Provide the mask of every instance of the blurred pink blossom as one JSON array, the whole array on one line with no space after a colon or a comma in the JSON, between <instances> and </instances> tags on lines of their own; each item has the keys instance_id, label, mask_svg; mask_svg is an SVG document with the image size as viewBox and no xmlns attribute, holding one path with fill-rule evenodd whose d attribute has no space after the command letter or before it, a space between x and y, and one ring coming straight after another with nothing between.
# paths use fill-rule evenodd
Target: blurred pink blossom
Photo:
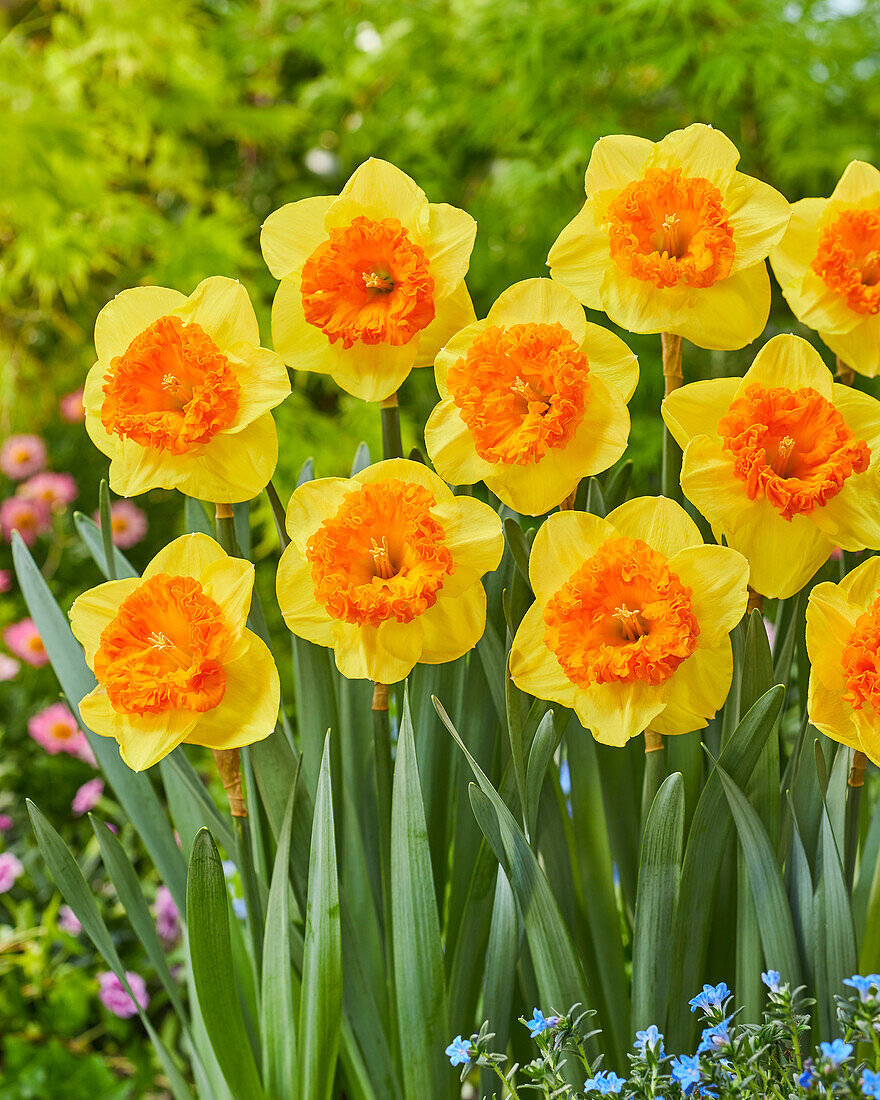
<instances>
[{"instance_id":1,"label":"blurred pink blossom","mask_svg":"<svg viewBox=\"0 0 880 1100\"><path fill-rule=\"evenodd\" d=\"M158 935L166 945L173 945L180 936L180 914L169 889L164 885L160 885L157 891L154 910Z\"/></svg>"},{"instance_id":2,"label":"blurred pink blossom","mask_svg":"<svg viewBox=\"0 0 880 1100\"><path fill-rule=\"evenodd\" d=\"M10 591L12 587L13 581L11 570L0 569L0 593L4 593Z\"/></svg>"},{"instance_id":3,"label":"blurred pink blossom","mask_svg":"<svg viewBox=\"0 0 880 1100\"><path fill-rule=\"evenodd\" d=\"M82 388L66 394L61 397L59 401L59 407L62 418L66 421L72 423L82 422L85 416L85 412L83 402L83 389Z\"/></svg>"},{"instance_id":4,"label":"blurred pink blossom","mask_svg":"<svg viewBox=\"0 0 880 1100\"><path fill-rule=\"evenodd\" d=\"M121 1018L129 1018L137 1014L137 1006L116 975L110 971L99 973L99 996L103 1004L115 1015ZM142 1009L146 1009L149 1003L149 998L144 980L140 975L126 970L125 975L137 1003Z\"/></svg>"},{"instance_id":5,"label":"blurred pink blossom","mask_svg":"<svg viewBox=\"0 0 880 1100\"><path fill-rule=\"evenodd\" d=\"M0 814L0 832L7 831L12 827L13 821L12 817L7 814Z\"/></svg>"},{"instance_id":6,"label":"blurred pink blossom","mask_svg":"<svg viewBox=\"0 0 880 1100\"><path fill-rule=\"evenodd\" d=\"M10 625L5 630L3 636L4 642L13 654L34 667L41 667L47 663L49 659L41 638L32 619L26 618Z\"/></svg>"},{"instance_id":7,"label":"blurred pink blossom","mask_svg":"<svg viewBox=\"0 0 880 1100\"><path fill-rule=\"evenodd\" d=\"M66 753L84 759L83 753L84 749L91 755L87 740L70 709L64 703L58 702L51 705L34 715L28 721L28 731L31 737L50 754Z\"/></svg>"},{"instance_id":8,"label":"blurred pink blossom","mask_svg":"<svg viewBox=\"0 0 880 1100\"><path fill-rule=\"evenodd\" d=\"M62 905L59 910L58 920L57 922L59 929L73 935L78 935L83 930L80 922L70 907L66 905Z\"/></svg>"},{"instance_id":9,"label":"blurred pink blossom","mask_svg":"<svg viewBox=\"0 0 880 1100\"><path fill-rule=\"evenodd\" d=\"M0 449L0 470L13 480L20 480L43 469L46 461L46 449L43 440L38 436L30 434L22 434L8 437Z\"/></svg>"},{"instance_id":10,"label":"blurred pink blossom","mask_svg":"<svg viewBox=\"0 0 880 1100\"><path fill-rule=\"evenodd\" d=\"M40 500L17 495L3 500L0 504L0 531L5 542L11 542L12 532L16 529L27 546L32 546L39 535L48 530L51 525L50 510L46 503Z\"/></svg>"},{"instance_id":11,"label":"blurred pink blossom","mask_svg":"<svg viewBox=\"0 0 880 1100\"><path fill-rule=\"evenodd\" d=\"M145 513L130 500L124 499L111 503L110 512L113 544L122 549L126 549L134 545L144 537L149 527ZM95 511L93 518L100 528L100 513Z\"/></svg>"},{"instance_id":12,"label":"blurred pink blossom","mask_svg":"<svg viewBox=\"0 0 880 1100\"><path fill-rule=\"evenodd\" d=\"M71 806L72 811L75 816L81 816L94 808L104 791L104 782L98 777L87 781L79 787L74 796Z\"/></svg>"},{"instance_id":13,"label":"blurred pink blossom","mask_svg":"<svg viewBox=\"0 0 880 1100\"><path fill-rule=\"evenodd\" d=\"M16 856L11 852L0 852L0 893L4 893L9 891L17 879L23 872L23 866Z\"/></svg>"},{"instance_id":14,"label":"blurred pink blossom","mask_svg":"<svg viewBox=\"0 0 880 1100\"><path fill-rule=\"evenodd\" d=\"M17 676L20 670L20 665L18 661L4 653L0 653L0 682L4 682L12 680Z\"/></svg>"},{"instance_id":15,"label":"blurred pink blossom","mask_svg":"<svg viewBox=\"0 0 880 1100\"><path fill-rule=\"evenodd\" d=\"M30 478L19 487L17 495L33 500L40 501L53 511L61 512L78 496L77 486L72 474L65 472L58 473L44 470Z\"/></svg>"}]
</instances>

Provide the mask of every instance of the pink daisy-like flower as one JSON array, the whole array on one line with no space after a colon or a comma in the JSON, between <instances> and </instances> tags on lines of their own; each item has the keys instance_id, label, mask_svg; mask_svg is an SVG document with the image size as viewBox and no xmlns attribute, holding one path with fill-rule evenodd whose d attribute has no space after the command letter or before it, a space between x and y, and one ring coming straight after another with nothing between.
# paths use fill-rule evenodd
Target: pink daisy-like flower
<instances>
[{"instance_id":1,"label":"pink daisy-like flower","mask_svg":"<svg viewBox=\"0 0 880 1100\"><path fill-rule=\"evenodd\" d=\"M73 423L82 422L85 417L85 412L83 402L83 387L77 390L64 395L59 399L59 407L62 418L69 423Z\"/></svg>"},{"instance_id":2,"label":"pink daisy-like flower","mask_svg":"<svg viewBox=\"0 0 880 1100\"><path fill-rule=\"evenodd\" d=\"M22 864L18 858L11 852L2 852L0 855L0 893L8 892L12 887L17 879L22 875L24 869Z\"/></svg>"},{"instance_id":3,"label":"pink daisy-like flower","mask_svg":"<svg viewBox=\"0 0 880 1100\"><path fill-rule=\"evenodd\" d=\"M20 665L18 661L4 653L0 653L0 682L4 682L12 680L17 676L20 670Z\"/></svg>"},{"instance_id":4,"label":"pink daisy-like flower","mask_svg":"<svg viewBox=\"0 0 880 1100\"><path fill-rule=\"evenodd\" d=\"M65 753L82 758L83 747L89 748L85 735L79 727L71 711L65 704L58 702L51 705L31 717L28 721L28 731L31 737L50 754Z\"/></svg>"},{"instance_id":5,"label":"pink daisy-like flower","mask_svg":"<svg viewBox=\"0 0 880 1100\"><path fill-rule=\"evenodd\" d=\"M180 914L169 889L164 885L160 885L157 891L154 910L158 935L167 946L174 944L180 936Z\"/></svg>"},{"instance_id":6,"label":"pink daisy-like flower","mask_svg":"<svg viewBox=\"0 0 880 1100\"><path fill-rule=\"evenodd\" d=\"M11 816L7 814L0 814L0 832L8 831L13 826L13 820Z\"/></svg>"},{"instance_id":7,"label":"pink daisy-like flower","mask_svg":"<svg viewBox=\"0 0 880 1100\"><path fill-rule=\"evenodd\" d=\"M104 781L99 778L94 778L82 784L75 793L71 806L72 811L75 816L81 816L94 808L104 791Z\"/></svg>"},{"instance_id":8,"label":"pink daisy-like flower","mask_svg":"<svg viewBox=\"0 0 880 1100\"><path fill-rule=\"evenodd\" d=\"M142 539L148 530L148 522L144 511L129 500L124 499L112 503L110 509L112 540L114 545L121 549L126 549L134 545ZM100 528L100 513L95 511L93 518Z\"/></svg>"},{"instance_id":9,"label":"pink daisy-like flower","mask_svg":"<svg viewBox=\"0 0 880 1100\"><path fill-rule=\"evenodd\" d=\"M33 545L39 535L45 532L51 525L50 512L48 506L40 500L17 495L0 502L0 530L5 541L11 543L12 531L17 530L27 546Z\"/></svg>"},{"instance_id":10,"label":"pink daisy-like flower","mask_svg":"<svg viewBox=\"0 0 880 1100\"><path fill-rule=\"evenodd\" d=\"M71 908L66 905L62 905L59 910L57 923L59 929L66 932L71 935L79 935L82 929L81 923Z\"/></svg>"},{"instance_id":11,"label":"pink daisy-like flower","mask_svg":"<svg viewBox=\"0 0 880 1100\"><path fill-rule=\"evenodd\" d=\"M136 1004L119 979L113 972L108 971L98 974L100 1000L116 1017L129 1018L137 1014L137 1005L145 1010L149 1003L149 997L144 980L140 975L130 971L125 971L125 976L137 1002Z\"/></svg>"},{"instance_id":12,"label":"pink daisy-like flower","mask_svg":"<svg viewBox=\"0 0 880 1100\"><path fill-rule=\"evenodd\" d=\"M78 496L77 484L71 474L66 472L58 473L44 470L30 478L19 487L17 495L33 500L40 501L53 511L61 512Z\"/></svg>"},{"instance_id":13,"label":"pink daisy-like flower","mask_svg":"<svg viewBox=\"0 0 880 1100\"><path fill-rule=\"evenodd\" d=\"M43 469L46 462L46 449L43 440L38 436L30 434L22 434L8 437L0 449L0 470L13 480L21 480Z\"/></svg>"},{"instance_id":14,"label":"pink daisy-like flower","mask_svg":"<svg viewBox=\"0 0 880 1100\"><path fill-rule=\"evenodd\" d=\"M32 619L26 618L7 627L4 632L3 637L5 644L14 655L34 667L40 667L46 664L49 659L41 638Z\"/></svg>"},{"instance_id":15,"label":"pink daisy-like flower","mask_svg":"<svg viewBox=\"0 0 880 1100\"><path fill-rule=\"evenodd\" d=\"M12 587L13 580L11 571L3 569L0 569L0 594L10 591Z\"/></svg>"}]
</instances>

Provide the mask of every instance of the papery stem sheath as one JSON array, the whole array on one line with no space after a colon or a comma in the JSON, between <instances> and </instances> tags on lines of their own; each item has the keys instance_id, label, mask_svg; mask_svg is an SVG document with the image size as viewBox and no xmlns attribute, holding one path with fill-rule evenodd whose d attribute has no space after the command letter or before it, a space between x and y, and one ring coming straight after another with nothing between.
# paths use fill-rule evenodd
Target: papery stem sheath
<instances>
[{"instance_id":1,"label":"papery stem sheath","mask_svg":"<svg viewBox=\"0 0 880 1100\"><path fill-rule=\"evenodd\" d=\"M401 438L398 398L396 392L381 402L381 415L383 450L383 459L401 458L403 454L402 437Z\"/></svg>"}]
</instances>

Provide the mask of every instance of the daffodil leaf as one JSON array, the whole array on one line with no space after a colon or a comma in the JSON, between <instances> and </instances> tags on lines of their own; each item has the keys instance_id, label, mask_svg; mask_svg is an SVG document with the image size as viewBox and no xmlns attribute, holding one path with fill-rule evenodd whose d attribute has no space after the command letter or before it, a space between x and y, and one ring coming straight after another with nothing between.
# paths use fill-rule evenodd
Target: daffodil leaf
<instances>
[{"instance_id":1,"label":"daffodil leaf","mask_svg":"<svg viewBox=\"0 0 880 1100\"><path fill-rule=\"evenodd\" d=\"M304 462L297 477L296 488L310 481L314 480L315 475L313 458L309 457Z\"/></svg>"},{"instance_id":2,"label":"daffodil leaf","mask_svg":"<svg viewBox=\"0 0 880 1100\"><path fill-rule=\"evenodd\" d=\"M553 710L547 710L540 721L531 744L526 772L525 793L525 811L530 836L535 836L541 793L548 767L559 742L554 721Z\"/></svg>"},{"instance_id":3,"label":"daffodil leaf","mask_svg":"<svg viewBox=\"0 0 880 1100\"><path fill-rule=\"evenodd\" d=\"M800 955L804 965L806 980L811 987L814 980L813 950L813 923L814 893L811 872L792 801L791 792L787 790L786 794L790 807L790 817L792 829L791 845L786 868L788 897Z\"/></svg>"},{"instance_id":4,"label":"daffodil leaf","mask_svg":"<svg viewBox=\"0 0 880 1100\"><path fill-rule=\"evenodd\" d=\"M358 446L352 464L350 477L354 477L368 467L371 463L370 451L367 443L362 441Z\"/></svg>"},{"instance_id":5,"label":"daffodil leaf","mask_svg":"<svg viewBox=\"0 0 880 1100\"><path fill-rule=\"evenodd\" d=\"M529 576L529 545L522 527L518 521L509 518L504 520L503 527L506 544L509 548L520 576L531 592Z\"/></svg>"},{"instance_id":6,"label":"daffodil leaf","mask_svg":"<svg viewBox=\"0 0 880 1100\"><path fill-rule=\"evenodd\" d=\"M496 881L489 934L485 957L483 1001L483 1015L490 1021L495 1032L496 1049L507 1049L517 965L523 932L511 886L501 863L496 868ZM481 1072L480 1095L491 1096L492 1082L498 1079L489 1070ZM488 798L472 783L469 788L488 803ZM493 813L489 802L489 811Z\"/></svg>"},{"instance_id":7,"label":"daffodil leaf","mask_svg":"<svg viewBox=\"0 0 880 1100\"><path fill-rule=\"evenodd\" d=\"M101 531L97 524L88 516L78 510L73 517L77 532L90 555L95 562L105 579L114 579L109 576ZM113 558L116 576L120 578L138 576L137 572L128 560L115 546L113 552Z\"/></svg>"},{"instance_id":8,"label":"daffodil leaf","mask_svg":"<svg viewBox=\"0 0 880 1100\"><path fill-rule=\"evenodd\" d=\"M184 520L187 533L203 533L212 538L216 537L214 525L205 505L202 501L186 496L184 500Z\"/></svg>"},{"instance_id":9,"label":"daffodil leaf","mask_svg":"<svg viewBox=\"0 0 880 1100\"><path fill-rule=\"evenodd\" d=\"M626 500L633 474L633 463L631 459L627 459L615 469L610 470L606 480L604 490L604 497L608 511L612 511Z\"/></svg>"}]
</instances>

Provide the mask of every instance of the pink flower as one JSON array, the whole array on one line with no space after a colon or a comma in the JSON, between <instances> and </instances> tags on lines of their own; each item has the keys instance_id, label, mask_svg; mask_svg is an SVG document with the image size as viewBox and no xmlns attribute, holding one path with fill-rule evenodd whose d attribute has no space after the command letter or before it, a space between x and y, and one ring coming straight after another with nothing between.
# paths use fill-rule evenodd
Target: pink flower
<instances>
[{"instance_id":1,"label":"pink flower","mask_svg":"<svg viewBox=\"0 0 880 1100\"><path fill-rule=\"evenodd\" d=\"M157 891L154 910L158 935L166 945L172 945L180 936L180 914L169 889L164 885L160 885Z\"/></svg>"},{"instance_id":2,"label":"pink flower","mask_svg":"<svg viewBox=\"0 0 880 1100\"><path fill-rule=\"evenodd\" d=\"M13 480L20 480L43 469L46 461L46 448L41 438L31 434L8 436L0 450L0 470Z\"/></svg>"},{"instance_id":3,"label":"pink flower","mask_svg":"<svg viewBox=\"0 0 880 1100\"><path fill-rule=\"evenodd\" d=\"M10 681L16 677L20 669L20 663L6 654L0 652L0 682Z\"/></svg>"},{"instance_id":4,"label":"pink flower","mask_svg":"<svg viewBox=\"0 0 880 1100\"><path fill-rule=\"evenodd\" d=\"M13 581L11 570L0 569L0 593L4 593L10 591L12 587Z\"/></svg>"},{"instance_id":5,"label":"pink flower","mask_svg":"<svg viewBox=\"0 0 880 1100\"><path fill-rule=\"evenodd\" d=\"M64 395L59 399L59 407L62 418L69 423L83 422L85 415L85 411L83 403L83 388L77 390Z\"/></svg>"},{"instance_id":6,"label":"pink flower","mask_svg":"<svg viewBox=\"0 0 880 1100\"><path fill-rule=\"evenodd\" d=\"M0 832L8 831L13 826L13 820L11 816L6 814L0 814Z\"/></svg>"},{"instance_id":7,"label":"pink flower","mask_svg":"<svg viewBox=\"0 0 880 1100\"><path fill-rule=\"evenodd\" d=\"M82 927L80 922L70 907L66 905L62 905L59 910L58 920L57 922L59 929L75 936L80 934Z\"/></svg>"},{"instance_id":8,"label":"pink flower","mask_svg":"<svg viewBox=\"0 0 880 1100\"><path fill-rule=\"evenodd\" d=\"M7 627L4 632L3 636L5 643L13 654L34 667L41 667L47 663L49 659L41 638L32 619L26 618Z\"/></svg>"},{"instance_id":9,"label":"pink flower","mask_svg":"<svg viewBox=\"0 0 880 1100\"><path fill-rule=\"evenodd\" d=\"M5 893L9 891L17 879L23 872L23 866L16 856L10 852L2 852L0 855L0 893Z\"/></svg>"},{"instance_id":10,"label":"pink flower","mask_svg":"<svg viewBox=\"0 0 880 1100\"><path fill-rule=\"evenodd\" d=\"M124 499L113 503L110 509L112 536L113 544L122 549L126 549L134 545L142 539L147 532L148 524L145 513L131 501ZM100 512L95 512L93 518L100 528Z\"/></svg>"},{"instance_id":11,"label":"pink flower","mask_svg":"<svg viewBox=\"0 0 880 1100\"><path fill-rule=\"evenodd\" d=\"M149 1000L144 979L134 972L126 971L125 975L137 1003L132 998L115 974L110 971L99 974L99 996L103 1004L116 1016L122 1018L129 1018L137 1014L137 1005L144 1010L148 1007Z\"/></svg>"},{"instance_id":12,"label":"pink flower","mask_svg":"<svg viewBox=\"0 0 880 1100\"><path fill-rule=\"evenodd\" d=\"M85 736L68 707L59 701L51 705L31 717L28 721L28 731L31 737L50 754L66 753L83 759L83 748L90 752Z\"/></svg>"},{"instance_id":13,"label":"pink flower","mask_svg":"<svg viewBox=\"0 0 880 1100\"><path fill-rule=\"evenodd\" d=\"M79 787L74 796L71 807L74 816L81 816L94 808L104 791L104 782L99 777L87 781Z\"/></svg>"},{"instance_id":14,"label":"pink flower","mask_svg":"<svg viewBox=\"0 0 880 1100\"><path fill-rule=\"evenodd\" d=\"M76 482L71 474L43 471L30 478L19 487L17 495L33 500L40 501L53 511L58 512L64 511L68 504L75 500L78 493Z\"/></svg>"},{"instance_id":15,"label":"pink flower","mask_svg":"<svg viewBox=\"0 0 880 1100\"><path fill-rule=\"evenodd\" d=\"M26 545L32 546L39 535L48 530L51 525L50 512L48 507L43 501L16 495L0 502L0 531L4 540L10 543L13 530L18 531Z\"/></svg>"}]
</instances>

